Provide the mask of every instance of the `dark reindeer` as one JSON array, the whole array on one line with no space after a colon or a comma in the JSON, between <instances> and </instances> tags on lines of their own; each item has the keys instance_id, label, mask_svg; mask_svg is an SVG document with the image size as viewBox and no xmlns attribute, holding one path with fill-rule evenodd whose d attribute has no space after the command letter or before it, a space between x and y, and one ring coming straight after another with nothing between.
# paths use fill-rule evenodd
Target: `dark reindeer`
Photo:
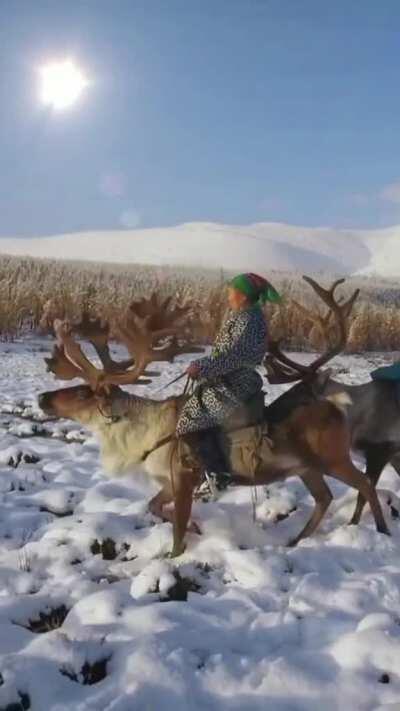
<instances>
[{"instance_id":1,"label":"dark reindeer","mask_svg":"<svg viewBox=\"0 0 400 711\"><path fill-rule=\"evenodd\" d=\"M324 289L312 279L303 277L329 309L325 315L315 313L294 301L295 307L301 310L318 329L329 344L332 327L332 315L335 315L340 329L340 337L336 344L325 352L309 365L302 364L285 355L277 342L270 344L269 351L264 363L271 384L299 382L274 401L265 411L265 418L273 424L280 421L298 406L322 397L344 392L348 394L350 401L347 412L351 436L351 448L362 455L366 462L366 475L375 488L385 466L390 463L400 476L400 405L393 381L372 381L359 385L347 385L339 382L330 376L329 368L326 372L319 370L330 360L345 348L347 340L346 321L353 303L358 295L357 291L350 301L342 305L335 300L334 293L338 285L343 283L344 279L337 280L330 289ZM359 493L355 510L350 523L355 524L359 523L366 501Z\"/></svg>"}]
</instances>

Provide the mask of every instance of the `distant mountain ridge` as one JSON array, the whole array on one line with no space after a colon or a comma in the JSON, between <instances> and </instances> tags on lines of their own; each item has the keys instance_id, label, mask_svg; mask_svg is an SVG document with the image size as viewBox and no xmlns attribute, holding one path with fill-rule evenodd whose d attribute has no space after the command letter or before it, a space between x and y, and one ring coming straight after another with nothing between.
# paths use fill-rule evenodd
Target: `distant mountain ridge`
<instances>
[{"instance_id":1,"label":"distant mountain ridge","mask_svg":"<svg viewBox=\"0 0 400 711\"><path fill-rule=\"evenodd\" d=\"M213 223L187 223L173 227L112 231L95 231L34 238L0 238L0 254L62 259L118 263L135 263L155 265L175 265L243 271L248 270L264 272L270 270L318 272L323 271L333 274L374 274L381 277L400 277L400 226L377 230L341 230L330 228L313 228L274 223L257 223L246 225L228 225Z\"/></svg>"}]
</instances>

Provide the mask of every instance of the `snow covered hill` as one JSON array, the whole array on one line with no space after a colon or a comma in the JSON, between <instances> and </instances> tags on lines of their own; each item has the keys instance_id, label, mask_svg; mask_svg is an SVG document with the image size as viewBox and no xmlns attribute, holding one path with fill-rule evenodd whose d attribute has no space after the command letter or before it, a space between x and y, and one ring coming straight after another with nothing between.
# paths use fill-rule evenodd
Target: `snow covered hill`
<instances>
[{"instance_id":1,"label":"snow covered hill","mask_svg":"<svg viewBox=\"0 0 400 711\"><path fill-rule=\"evenodd\" d=\"M0 254L110 262L192 266L230 270L247 270L268 271L272 269L288 271L326 272L344 274L375 274L381 277L400 277L400 226L379 230L337 230L329 228L312 228L292 226L279 223L260 223L248 225L228 225L208 223L188 223L179 226L154 229L141 229L122 231L98 231L28 239L0 238Z\"/></svg>"}]
</instances>

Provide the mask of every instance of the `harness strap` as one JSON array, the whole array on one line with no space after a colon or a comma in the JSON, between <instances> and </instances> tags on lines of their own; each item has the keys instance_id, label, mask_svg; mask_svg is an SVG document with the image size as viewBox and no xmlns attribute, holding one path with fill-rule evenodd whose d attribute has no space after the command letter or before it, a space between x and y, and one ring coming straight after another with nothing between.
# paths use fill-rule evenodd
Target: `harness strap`
<instances>
[{"instance_id":1,"label":"harness strap","mask_svg":"<svg viewBox=\"0 0 400 711\"><path fill-rule=\"evenodd\" d=\"M165 436L156 442L156 444L150 449L145 451L140 461L145 461L148 457L151 454L158 449L165 445L174 440L179 440L175 432Z\"/></svg>"}]
</instances>

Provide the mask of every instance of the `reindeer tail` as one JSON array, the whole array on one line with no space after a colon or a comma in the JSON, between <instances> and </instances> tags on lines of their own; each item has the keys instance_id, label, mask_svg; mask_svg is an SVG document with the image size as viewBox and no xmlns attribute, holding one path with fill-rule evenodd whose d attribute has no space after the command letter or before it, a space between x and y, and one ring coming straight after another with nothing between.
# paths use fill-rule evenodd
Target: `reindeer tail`
<instances>
[{"instance_id":1,"label":"reindeer tail","mask_svg":"<svg viewBox=\"0 0 400 711\"><path fill-rule=\"evenodd\" d=\"M346 413L347 408L352 404L352 400L349 394L344 391L340 391L342 392L335 393L331 395L326 396L325 399L329 401L343 413Z\"/></svg>"}]
</instances>

